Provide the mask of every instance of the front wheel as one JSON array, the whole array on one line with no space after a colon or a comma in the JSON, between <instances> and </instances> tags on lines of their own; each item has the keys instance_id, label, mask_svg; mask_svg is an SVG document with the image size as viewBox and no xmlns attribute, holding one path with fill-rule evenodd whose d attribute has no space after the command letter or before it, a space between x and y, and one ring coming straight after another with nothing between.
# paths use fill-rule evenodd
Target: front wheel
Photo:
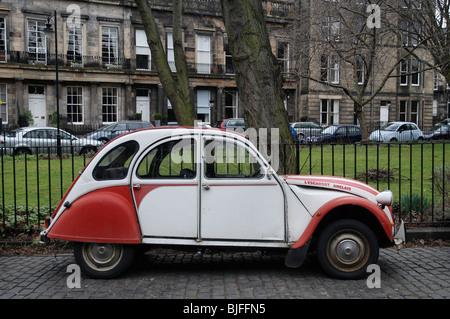
<instances>
[{"instance_id":1,"label":"front wheel","mask_svg":"<svg viewBox=\"0 0 450 319\"><path fill-rule=\"evenodd\" d=\"M76 243L74 246L74 255L77 263L87 276L94 278L106 279L116 277L126 270L130 265L134 256L134 248L128 245L100 243Z\"/></svg>"},{"instance_id":2,"label":"front wheel","mask_svg":"<svg viewBox=\"0 0 450 319\"><path fill-rule=\"evenodd\" d=\"M366 273L368 265L376 263L378 259L379 249L377 238L371 229L364 224L355 220L349 219L335 221L329 225L321 232L317 244L317 255L319 263L324 270L332 276L341 279L355 279L360 278Z\"/></svg>"}]
</instances>

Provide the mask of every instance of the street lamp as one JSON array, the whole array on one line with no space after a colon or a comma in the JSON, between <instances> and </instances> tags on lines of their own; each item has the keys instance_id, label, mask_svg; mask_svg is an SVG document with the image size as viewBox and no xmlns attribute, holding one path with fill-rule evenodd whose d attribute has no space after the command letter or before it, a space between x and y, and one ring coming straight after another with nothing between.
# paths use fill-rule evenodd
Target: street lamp
<instances>
[{"instance_id":1,"label":"street lamp","mask_svg":"<svg viewBox=\"0 0 450 319\"><path fill-rule=\"evenodd\" d=\"M53 19L51 15L47 19L44 30L46 36L50 37L52 33L54 33L55 49L55 64L56 78L55 82L56 90L56 100L57 122L57 153L60 158L61 156L61 146L60 123L60 118L59 95L59 81L58 58L58 51L57 28L57 20L56 9L53 14ZM55 28L53 31L52 24L52 20Z\"/></svg>"}]
</instances>

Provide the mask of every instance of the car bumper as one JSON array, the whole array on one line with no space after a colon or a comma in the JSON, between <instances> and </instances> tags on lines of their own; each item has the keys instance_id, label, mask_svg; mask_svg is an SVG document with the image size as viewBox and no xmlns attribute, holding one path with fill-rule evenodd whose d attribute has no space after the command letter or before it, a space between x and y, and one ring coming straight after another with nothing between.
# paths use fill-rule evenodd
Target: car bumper
<instances>
[{"instance_id":1,"label":"car bumper","mask_svg":"<svg viewBox=\"0 0 450 319\"><path fill-rule=\"evenodd\" d=\"M406 243L406 230L405 225L403 219L397 229L395 229L393 238L394 244L397 247L399 247L405 243Z\"/></svg>"}]
</instances>

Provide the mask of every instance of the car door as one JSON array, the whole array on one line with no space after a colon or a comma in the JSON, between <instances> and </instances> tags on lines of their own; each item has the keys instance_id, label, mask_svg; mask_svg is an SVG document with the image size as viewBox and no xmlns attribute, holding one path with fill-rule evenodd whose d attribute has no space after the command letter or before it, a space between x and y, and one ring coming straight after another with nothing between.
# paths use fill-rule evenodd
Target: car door
<instances>
[{"instance_id":1,"label":"car door","mask_svg":"<svg viewBox=\"0 0 450 319\"><path fill-rule=\"evenodd\" d=\"M152 237L179 239L196 239L198 235L198 200L197 137L189 136L185 138L173 137L165 139L154 144L142 154L138 160L132 176L132 186L137 213L140 224L142 235L147 238Z\"/></svg>"},{"instance_id":2,"label":"car door","mask_svg":"<svg viewBox=\"0 0 450 319\"><path fill-rule=\"evenodd\" d=\"M202 240L265 241L285 241L285 221L284 198L283 190L274 177L266 173L267 167L252 148L240 141L229 137L203 137L202 142L202 176L200 194L201 201L200 224L200 232Z\"/></svg>"}]
</instances>

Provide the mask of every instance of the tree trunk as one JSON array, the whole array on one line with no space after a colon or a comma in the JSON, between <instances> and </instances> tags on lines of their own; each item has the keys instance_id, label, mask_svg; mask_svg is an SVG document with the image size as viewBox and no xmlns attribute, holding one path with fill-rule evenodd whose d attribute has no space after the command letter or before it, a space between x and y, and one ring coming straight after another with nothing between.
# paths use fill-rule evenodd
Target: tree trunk
<instances>
[{"instance_id":1,"label":"tree trunk","mask_svg":"<svg viewBox=\"0 0 450 319\"><path fill-rule=\"evenodd\" d=\"M268 133L267 140L270 144L272 129L279 129L279 144L269 146L269 152L273 152L273 147L278 147L280 158L271 160L275 169L283 170L286 164L289 173L295 165L293 147L282 147L287 143L293 143L293 138L290 131L287 113L284 107L282 96L282 79L278 63L272 52L266 27L261 0L221 0L224 20L232 53L233 62L239 94L239 104L244 110L244 116L247 126L255 129L266 128ZM274 160L279 162L274 166Z\"/></svg>"},{"instance_id":2,"label":"tree trunk","mask_svg":"<svg viewBox=\"0 0 450 319\"><path fill-rule=\"evenodd\" d=\"M166 53L164 49L152 11L147 0L135 0L142 19L148 42L151 51L152 59L158 73L161 82L167 96L170 101L176 117L178 124L182 126L193 126L194 122L194 116L193 109L190 97L189 81L182 42L182 0L173 0L173 35L175 62L178 76L174 77L167 60Z\"/></svg>"}]
</instances>

